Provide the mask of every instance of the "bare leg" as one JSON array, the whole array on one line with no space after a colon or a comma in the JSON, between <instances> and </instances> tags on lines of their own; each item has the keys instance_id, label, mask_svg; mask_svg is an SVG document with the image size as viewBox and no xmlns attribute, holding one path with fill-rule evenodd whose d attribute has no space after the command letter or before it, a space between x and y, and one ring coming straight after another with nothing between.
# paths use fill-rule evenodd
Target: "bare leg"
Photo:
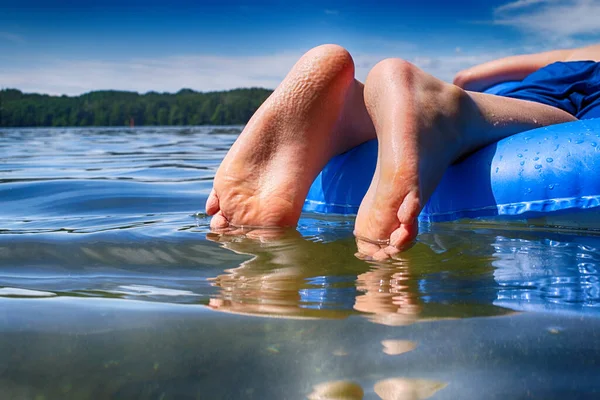
<instances>
[{"instance_id":1,"label":"bare leg","mask_svg":"<svg viewBox=\"0 0 600 400\"><path fill-rule=\"evenodd\" d=\"M379 151L375 176L359 210L356 222L355 232L360 252L378 259L386 258L409 246L418 233L417 217L425 203L429 198L449 165L461 157L485 145L502 138L532 128L574 120L573 116L561 110L537 103L465 91L456 86L445 83L425 73L406 61L398 59L388 59L376 65L370 73L365 84L365 103L377 131Z\"/></svg>"},{"instance_id":2,"label":"bare leg","mask_svg":"<svg viewBox=\"0 0 600 400\"><path fill-rule=\"evenodd\" d=\"M207 201L206 210L209 215L214 215L210 225L214 229L223 229L230 226L271 227L287 227L296 225L308 190L314 179L330 158L376 136L375 131L364 104L363 85L354 79L354 64L348 52L339 46L323 45L309 51L296 64L281 84L257 111L227 154L216 174L213 189Z\"/></svg>"}]
</instances>

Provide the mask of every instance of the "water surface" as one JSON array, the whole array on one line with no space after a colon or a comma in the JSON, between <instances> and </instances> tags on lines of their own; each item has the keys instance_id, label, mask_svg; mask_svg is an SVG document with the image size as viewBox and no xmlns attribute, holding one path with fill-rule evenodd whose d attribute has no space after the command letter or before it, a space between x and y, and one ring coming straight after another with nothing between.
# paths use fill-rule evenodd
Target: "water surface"
<instances>
[{"instance_id":1,"label":"water surface","mask_svg":"<svg viewBox=\"0 0 600 400\"><path fill-rule=\"evenodd\" d=\"M0 394L9 399L301 399L341 390L351 398L380 399L455 399L598 398L600 369L600 237L591 231L561 230L515 225L466 222L425 226L416 246L391 263L374 263L356 259L351 217L304 215L297 230L271 242L211 234L203 210L216 168L241 128L237 127L201 127L197 128L75 129L12 129L0 131Z\"/></svg>"}]
</instances>

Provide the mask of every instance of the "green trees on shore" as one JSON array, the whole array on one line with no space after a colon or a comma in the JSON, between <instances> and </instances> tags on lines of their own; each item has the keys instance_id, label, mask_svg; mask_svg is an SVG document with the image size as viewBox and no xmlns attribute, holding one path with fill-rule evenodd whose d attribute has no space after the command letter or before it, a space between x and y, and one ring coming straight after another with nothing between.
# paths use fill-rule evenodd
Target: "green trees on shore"
<instances>
[{"instance_id":1,"label":"green trees on shore","mask_svg":"<svg viewBox=\"0 0 600 400\"><path fill-rule=\"evenodd\" d=\"M129 125L132 121L136 126L149 125L220 125L245 124L264 100L271 94L271 90L259 88L251 88L216 92L197 92L185 88L174 94L150 92L143 94L121 91L96 91L77 96L54 96L24 93L15 89L0 90L0 127L83 126L120 126Z\"/></svg>"}]
</instances>

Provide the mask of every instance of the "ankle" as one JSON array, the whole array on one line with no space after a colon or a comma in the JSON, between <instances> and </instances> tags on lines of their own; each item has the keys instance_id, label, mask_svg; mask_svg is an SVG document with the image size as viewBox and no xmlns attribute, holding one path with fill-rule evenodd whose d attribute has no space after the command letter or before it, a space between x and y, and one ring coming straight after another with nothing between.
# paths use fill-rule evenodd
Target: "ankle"
<instances>
[{"instance_id":1,"label":"ankle","mask_svg":"<svg viewBox=\"0 0 600 400\"><path fill-rule=\"evenodd\" d=\"M449 146L451 157L450 162L454 162L472 151L473 121L466 120L465 116L472 114L466 110L472 109L475 105L466 91L459 87L452 84L442 83L442 87L435 93L430 95L438 101L436 109L438 115L434 117L434 121L438 121L438 127L446 137L446 142Z\"/></svg>"}]
</instances>

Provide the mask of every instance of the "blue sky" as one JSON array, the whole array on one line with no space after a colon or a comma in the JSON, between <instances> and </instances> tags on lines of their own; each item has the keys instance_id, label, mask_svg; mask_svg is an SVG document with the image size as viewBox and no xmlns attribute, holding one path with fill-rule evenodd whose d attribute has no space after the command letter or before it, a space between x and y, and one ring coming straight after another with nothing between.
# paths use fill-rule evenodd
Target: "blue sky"
<instances>
[{"instance_id":1,"label":"blue sky","mask_svg":"<svg viewBox=\"0 0 600 400\"><path fill-rule=\"evenodd\" d=\"M337 43L349 49L355 60L358 78L363 79L368 71L377 61L389 57L405 58L444 80L449 80L460 69L501 56L589 44L600 40L600 0L465 0L461 1L423 0L380 1L370 6L366 1L220 1L156 1L106 0L100 3L84 1L60 1L0 0L0 87L16 87L27 92L73 95L99 89L174 92L184 87L202 91L252 86L275 87L299 56L311 47L324 43Z\"/></svg>"}]
</instances>

